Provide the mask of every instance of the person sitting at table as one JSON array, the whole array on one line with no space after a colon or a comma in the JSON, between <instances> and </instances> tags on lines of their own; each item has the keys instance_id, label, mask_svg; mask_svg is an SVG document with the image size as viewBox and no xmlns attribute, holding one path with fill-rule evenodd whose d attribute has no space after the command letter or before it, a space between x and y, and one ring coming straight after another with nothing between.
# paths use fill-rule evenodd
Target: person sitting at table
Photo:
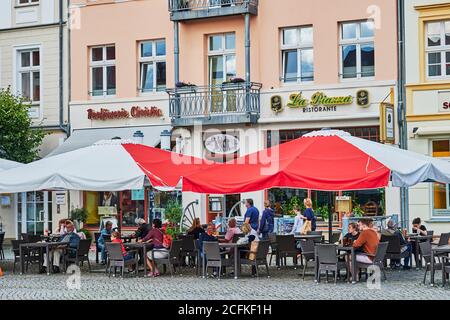
<instances>
[{"instance_id":1,"label":"person sitting at table","mask_svg":"<svg viewBox=\"0 0 450 320\"><path fill-rule=\"evenodd\" d=\"M302 215L300 208L297 206L295 207L294 208L294 212L296 215L294 219L294 224L292 229L291 234L300 234L302 227L306 218Z\"/></svg>"},{"instance_id":2,"label":"person sitting at table","mask_svg":"<svg viewBox=\"0 0 450 320\"><path fill-rule=\"evenodd\" d=\"M117 243L121 245L121 250L125 261L129 260L134 259L134 254L132 253L128 253L126 250L122 240L120 232L116 231L113 231L111 234L111 243ZM132 271L132 269L129 269L129 271Z\"/></svg>"},{"instance_id":3,"label":"person sitting at table","mask_svg":"<svg viewBox=\"0 0 450 320\"><path fill-rule=\"evenodd\" d=\"M97 242L98 244L98 246L101 251L101 263L102 265L106 264L106 254L105 241L105 237L107 237L111 235L113 225L112 221L108 221L105 223L105 227L102 229Z\"/></svg>"},{"instance_id":4,"label":"person sitting at table","mask_svg":"<svg viewBox=\"0 0 450 320\"><path fill-rule=\"evenodd\" d=\"M241 257L244 258L248 255L250 251L255 251L256 253L257 247L252 245L253 242L259 242L260 239L258 234L248 223L244 223L241 228L242 231L244 235L244 237L240 238L237 242L237 244L244 244L248 245L248 250L241 250ZM252 276L256 276L256 267L252 265Z\"/></svg>"},{"instance_id":5,"label":"person sitting at table","mask_svg":"<svg viewBox=\"0 0 450 320\"><path fill-rule=\"evenodd\" d=\"M214 242L218 241L218 239L214 234L216 230L215 226L213 223L209 223L207 227L207 229L205 233L201 233L198 240L199 249L202 257L203 257L203 242Z\"/></svg>"},{"instance_id":6,"label":"person sitting at table","mask_svg":"<svg viewBox=\"0 0 450 320\"><path fill-rule=\"evenodd\" d=\"M77 249L80 238L74 231L75 229L73 223L67 220L65 226L67 233L58 242L65 243L69 243L69 248L73 249ZM53 270L54 273L60 273L60 259L64 251L62 248L57 247L50 252L50 260L52 260ZM43 266L40 271L40 273L47 273L47 257L44 253L44 259Z\"/></svg>"},{"instance_id":7,"label":"person sitting at table","mask_svg":"<svg viewBox=\"0 0 450 320\"><path fill-rule=\"evenodd\" d=\"M243 233L242 232L237 226L237 223L235 218L231 218L228 222L228 228L223 241L222 242L230 243L232 242L235 235L239 235Z\"/></svg>"},{"instance_id":8,"label":"person sitting at table","mask_svg":"<svg viewBox=\"0 0 450 320\"><path fill-rule=\"evenodd\" d=\"M359 235L358 225L355 223L350 223L348 226L348 233L343 237L343 241L342 241L344 246L347 245L352 245L355 240L358 239Z\"/></svg>"},{"instance_id":9,"label":"person sitting at table","mask_svg":"<svg viewBox=\"0 0 450 320\"><path fill-rule=\"evenodd\" d=\"M360 219L359 224L360 236L354 241L352 246L357 250L356 255L356 261L363 263L372 263L376 253L378 246L379 242L379 238L377 233L372 227L372 220L368 219Z\"/></svg>"},{"instance_id":10,"label":"person sitting at table","mask_svg":"<svg viewBox=\"0 0 450 320\"><path fill-rule=\"evenodd\" d=\"M413 233L415 233L421 236L427 236L427 229L423 224L422 226L421 220L418 216L417 218L413 219L412 224L412 229Z\"/></svg>"},{"instance_id":11,"label":"person sitting at table","mask_svg":"<svg viewBox=\"0 0 450 320\"><path fill-rule=\"evenodd\" d=\"M138 228L132 236L131 235L132 238L141 239L145 238L151 229L151 225L149 225L143 218L139 218L135 220L138 225Z\"/></svg>"},{"instance_id":12,"label":"person sitting at table","mask_svg":"<svg viewBox=\"0 0 450 320\"><path fill-rule=\"evenodd\" d=\"M201 234L204 233L205 233L205 231L201 224L200 219L201 218L195 218L193 221L192 226L188 229L187 233L188 235L192 235L194 236L194 240L198 240Z\"/></svg>"},{"instance_id":13,"label":"person sitting at table","mask_svg":"<svg viewBox=\"0 0 450 320\"><path fill-rule=\"evenodd\" d=\"M60 219L58 222L57 228L55 230L54 234L57 235L61 235L61 236L65 234L66 233L66 229L65 224L68 219Z\"/></svg>"},{"instance_id":14,"label":"person sitting at table","mask_svg":"<svg viewBox=\"0 0 450 320\"><path fill-rule=\"evenodd\" d=\"M387 223L387 229L384 230L384 234L391 236L395 236L399 238L401 249L401 253L406 252L412 252L412 247L411 243L406 240L401 232L397 227L394 221L390 219ZM410 261L411 255L406 256L404 259L403 269L410 269ZM391 259L390 264L392 268L399 267L401 267L400 260L395 259Z\"/></svg>"},{"instance_id":15,"label":"person sitting at table","mask_svg":"<svg viewBox=\"0 0 450 320\"><path fill-rule=\"evenodd\" d=\"M160 275L159 271L155 265L152 260L152 251L155 250L153 254L155 258L160 259L166 258L168 255L168 250L163 246L164 240L164 231L160 228L162 228L162 221L159 219L153 219L153 226L146 236L146 237L138 241L140 243L147 243L151 244L150 249L152 250L147 251L147 266L150 271L148 274L149 277L155 277Z\"/></svg>"}]
</instances>

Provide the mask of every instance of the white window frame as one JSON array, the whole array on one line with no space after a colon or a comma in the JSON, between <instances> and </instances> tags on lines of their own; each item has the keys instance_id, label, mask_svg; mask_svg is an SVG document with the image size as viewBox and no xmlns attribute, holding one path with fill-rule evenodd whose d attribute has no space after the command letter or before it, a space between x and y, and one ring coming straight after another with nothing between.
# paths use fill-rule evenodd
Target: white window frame
<instances>
[{"instance_id":1,"label":"white window frame","mask_svg":"<svg viewBox=\"0 0 450 320\"><path fill-rule=\"evenodd\" d=\"M90 79L89 86L89 95L92 99L111 98L116 96L117 92L117 74L116 59L113 60L106 60L107 54L107 47L116 47L115 44L109 44L107 45L101 45L89 47L89 74ZM103 89L102 95L93 95L93 68L100 68L101 66L103 73ZM107 89L107 67L112 67L112 66L116 67L115 72L116 70L116 75L115 94L108 94ZM102 48L102 61L93 61L93 50L98 48ZM117 52L115 52L115 58L116 58Z\"/></svg>"},{"instance_id":2,"label":"white window frame","mask_svg":"<svg viewBox=\"0 0 450 320\"><path fill-rule=\"evenodd\" d=\"M434 209L434 186L432 183L430 189L431 208L430 213L431 211L431 218L450 218L450 184L446 184L446 199L447 209ZM448 139L431 139L430 142L430 156L433 156L433 142L438 141L449 141L450 144L450 138ZM439 159L450 162L450 157L441 157L437 158Z\"/></svg>"},{"instance_id":3,"label":"white window frame","mask_svg":"<svg viewBox=\"0 0 450 320\"><path fill-rule=\"evenodd\" d=\"M152 93L164 91L167 86L167 44L165 39L156 39L152 40L139 41L138 45L139 61L138 60L139 76L139 83L138 90L142 96L144 95ZM144 78L143 68L144 64L153 64L153 89L144 91L143 84L143 76ZM166 63L166 83L164 87L158 88L157 83L157 71L156 64L158 63ZM142 57L142 43L152 43L152 57ZM165 51L165 55L161 56L157 56L156 51L156 43L160 41L164 41L166 50Z\"/></svg>"},{"instance_id":4,"label":"white window frame","mask_svg":"<svg viewBox=\"0 0 450 320\"><path fill-rule=\"evenodd\" d=\"M31 0L27 0L27 3L20 3L20 0L15 0L15 4L17 7L21 7L32 6L38 5L40 4L40 0L35 1Z\"/></svg>"},{"instance_id":5,"label":"white window frame","mask_svg":"<svg viewBox=\"0 0 450 320\"><path fill-rule=\"evenodd\" d=\"M369 77L363 77L362 74L361 49L362 46L368 44L372 44L375 52L375 36L362 38L361 35L361 24L365 22L374 22L370 20L359 20L355 21L344 21L339 23L339 58L340 70L339 77L342 82L346 82L358 80L370 81L375 79L376 71L376 61L374 61L374 75ZM356 73L356 77L350 78L344 78L343 51L343 47L350 45L356 45L357 59L356 67L357 67ZM357 25L356 34L356 38L352 39L343 39L343 24L350 24L355 22Z\"/></svg>"},{"instance_id":6,"label":"white window frame","mask_svg":"<svg viewBox=\"0 0 450 320\"><path fill-rule=\"evenodd\" d=\"M39 84L40 88L39 93L40 97L39 101L31 101L30 105L31 105L32 110L30 110L30 118L35 119L43 119L43 104L44 100L43 93L44 74L43 55L43 49L41 44L32 44L28 45L25 45L13 47L13 91L22 96L22 84L20 74L26 72L30 72L31 74L34 72L39 71L39 77L40 79ZM21 53L27 51L39 51L39 67L35 66L22 68L20 64L21 64ZM30 92L32 95L33 84L33 80L31 75L30 82ZM30 64L32 60L32 56L30 54ZM34 115L36 111L38 115Z\"/></svg>"},{"instance_id":7,"label":"white window frame","mask_svg":"<svg viewBox=\"0 0 450 320\"><path fill-rule=\"evenodd\" d=\"M208 48L208 81L209 85L212 85L212 76L211 57L218 56L223 56L223 72L224 70L223 79L224 83L227 79L227 68L226 64L227 60L227 57L234 56L237 63L236 48L236 36L235 32L229 32L225 33L213 34L208 35L208 44L207 42ZM211 38L215 36L221 36L222 45L222 49L218 50L211 50L210 45ZM234 34L235 38L235 42L234 49L226 49L226 35L231 35L229 34ZM237 76L237 70L235 70L236 74Z\"/></svg>"},{"instance_id":8,"label":"white window frame","mask_svg":"<svg viewBox=\"0 0 450 320\"><path fill-rule=\"evenodd\" d=\"M315 72L314 67L314 30L312 25L304 25L306 26L290 27L285 27L280 30L280 37L281 59L281 67L280 69L282 73L280 79L284 85L295 84L313 84ZM297 49L297 77L296 81L286 81L284 76L285 74L284 51L292 51ZM312 50L313 54L313 80L302 80L301 73L302 75L301 62L301 56L302 52L308 50ZM284 44L284 36L283 32L290 29L295 29L297 34L297 44L289 45ZM313 37L312 42L302 42L301 37L301 30L306 28L311 28L313 33Z\"/></svg>"},{"instance_id":9,"label":"white window frame","mask_svg":"<svg viewBox=\"0 0 450 320\"><path fill-rule=\"evenodd\" d=\"M438 21L428 21L425 25L425 68L426 68L425 72L427 79L433 80L448 79L450 78L450 75L446 75L446 52L450 52L450 44L448 45L445 44L446 37L445 28L445 23L448 22L450 23L450 20L440 20ZM428 46L428 25L431 23L440 23L440 34L441 46ZM429 76L429 53L440 53L441 57L440 65L441 67L441 75L435 76Z\"/></svg>"}]
</instances>

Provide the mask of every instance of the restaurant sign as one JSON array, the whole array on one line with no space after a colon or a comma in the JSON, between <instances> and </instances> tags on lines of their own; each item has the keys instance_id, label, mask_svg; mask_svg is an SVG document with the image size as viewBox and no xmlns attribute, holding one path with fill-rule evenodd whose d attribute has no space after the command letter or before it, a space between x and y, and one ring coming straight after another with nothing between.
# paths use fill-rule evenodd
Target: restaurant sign
<instances>
[{"instance_id":1,"label":"restaurant sign","mask_svg":"<svg viewBox=\"0 0 450 320\"><path fill-rule=\"evenodd\" d=\"M313 112L332 112L337 111L337 106L353 105L355 99L352 95L340 96L329 96L319 91L312 94L310 98L305 97L302 92L298 93L294 93L289 96L289 100L286 105L288 108L295 109L302 109L304 113ZM361 90L357 92L356 102L359 106L363 106L365 107L369 105L369 94L367 90ZM283 108L280 96L273 96L271 99L271 110L276 113L282 112Z\"/></svg>"},{"instance_id":2,"label":"restaurant sign","mask_svg":"<svg viewBox=\"0 0 450 320\"><path fill-rule=\"evenodd\" d=\"M129 110L122 108L119 110L114 110L112 111L106 108L102 108L98 111L91 109L87 110L89 120L99 120L103 121L110 120L122 119L135 118L154 118L163 116L162 110L156 107L145 107L143 108L138 106L134 106Z\"/></svg>"}]
</instances>

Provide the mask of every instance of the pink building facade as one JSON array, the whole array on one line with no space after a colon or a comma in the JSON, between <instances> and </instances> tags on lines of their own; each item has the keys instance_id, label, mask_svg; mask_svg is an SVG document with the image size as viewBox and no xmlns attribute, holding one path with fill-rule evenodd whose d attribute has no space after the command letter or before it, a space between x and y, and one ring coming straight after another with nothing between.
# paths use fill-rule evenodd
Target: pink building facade
<instances>
[{"instance_id":1,"label":"pink building facade","mask_svg":"<svg viewBox=\"0 0 450 320\"><path fill-rule=\"evenodd\" d=\"M395 0L301 0L156 0L124 1L100 0L96 1L76 0L72 2L71 53L71 93L70 112L73 135L68 141L89 131L96 138L113 138L109 135L131 138L138 129L144 136L144 143L155 146L160 144L160 132L170 131L172 149L183 153L223 161L299 137L304 133L326 127L341 129L358 136L376 141L381 141L380 103L390 103L396 110L397 58L397 17ZM282 189L239 195L212 195L182 194L184 206L198 199L197 211L204 223L228 211L240 200L251 197L260 209L265 199L269 199L282 208L294 197L312 196L316 207L320 207L327 198L326 193ZM371 192L353 192L349 194L360 206L375 201L378 213L399 213L398 192L388 189ZM153 116L134 117L132 107L142 110L154 108ZM86 196L78 195L79 202L86 201ZM94 113L100 116L88 117Z\"/></svg>"}]
</instances>

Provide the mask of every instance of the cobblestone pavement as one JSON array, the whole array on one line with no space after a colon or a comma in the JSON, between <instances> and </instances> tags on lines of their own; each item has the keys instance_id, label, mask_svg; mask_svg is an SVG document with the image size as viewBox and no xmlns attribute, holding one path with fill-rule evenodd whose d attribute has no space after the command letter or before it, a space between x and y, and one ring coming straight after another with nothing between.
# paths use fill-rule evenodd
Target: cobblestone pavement
<instances>
[{"instance_id":1,"label":"cobblestone pavement","mask_svg":"<svg viewBox=\"0 0 450 320\"><path fill-rule=\"evenodd\" d=\"M243 268L243 275L240 279L226 278L219 280L211 278L205 279L196 277L193 270L188 268L183 270L181 275L175 275L172 279L169 275L156 278L130 277L121 278L107 277L98 266L92 265L96 273L89 273L83 268L81 275L80 289L69 289L66 283L69 278L68 274L46 275L38 275L36 266L32 266L26 275L12 274L12 261L0 261L0 266L4 269L5 275L0 278L0 299L34 299L38 300L53 299L92 299L171 300L188 299L197 300L220 299L236 299L240 300L259 299L346 299L383 299L387 300L404 299L415 299L422 300L427 299L450 300L450 287L442 288L441 283L441 272L436 272L436 278L437 286L422 285L423 271L387 271L388 280L382 283L380 289L368 289L366 283L350 284L340 281L335 286L330 277L330 282L314 283L311 275L312 269L307 270L309 274L304 281L297 275L300 271L289 267L278 270L274 267L271 268L271 278L267 278L263 275L258 279L249 277L249 268Z\"/></svg>"}]
</instances>

